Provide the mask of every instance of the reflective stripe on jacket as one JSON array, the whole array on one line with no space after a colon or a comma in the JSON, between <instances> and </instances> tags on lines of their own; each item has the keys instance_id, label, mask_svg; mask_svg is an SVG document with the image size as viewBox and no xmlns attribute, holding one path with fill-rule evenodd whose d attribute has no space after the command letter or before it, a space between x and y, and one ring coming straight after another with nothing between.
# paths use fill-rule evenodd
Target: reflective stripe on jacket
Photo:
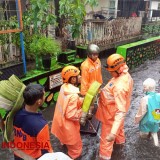
<instances>
[{"instance_id":1,"label":"reflective stripe on jacket","mask_svg":"<svg viewBox=\"0 0 160 160\"><path fill-rule=\"evenodd\" d=\"M80 129L79 118L81 117L82 111L81 107L82 105L82 100L79 96L78 93L80 93L79 90L79 88L72 85L73 84L68 84L66 83L62 85L60 91L56 105L54 113L53 121L51 129L51 133L53 133L61 142L61 143L69 145L74 145L74 144L81 139L80 134Z\"/></svg>"},{"instance_id":2,"label":"reflective stripe on jacket","mask_svg":"<svg viewBox=\"0 0 160 160\"><path fill-rule=\"evenodd\" d=\"M112 130L111 128L111 133L116 134L121 126L127 111L128 111L130 104L132 91L133 85L133 81L129 73L127 72L125 73L121 73L121 75L120 76L116 78L112 78L105 87L101 90L100 95L98 107L96 115L97 119L101 121L102 123L107 124L107 122L108 120L113 121Z\"/></svg>"},{"instance_id":3,"label":"reflective stripe on jacket","mask_svg":"<svg viewBox=\"0 0 160 160\"><path fill-rule=\"evenodd\" d=\"M85 95L89 88L91 84L95 81L97 81L102 84L102 78L101 67L101 63L98 57L97 59L94 63L90 58L87 58L81 65L81 77L82 75L81 80L81 94L84 95Z\"/></svg>"}]
</instances>

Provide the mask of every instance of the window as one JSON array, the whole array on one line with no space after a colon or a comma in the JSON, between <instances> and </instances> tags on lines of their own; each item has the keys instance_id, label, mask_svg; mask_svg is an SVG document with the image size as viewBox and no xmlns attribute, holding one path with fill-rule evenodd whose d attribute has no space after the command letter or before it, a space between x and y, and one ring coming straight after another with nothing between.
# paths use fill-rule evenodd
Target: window
<instances>
[{"instance_id":1,"label":"window","mask_svg":"<svg viewBox=\"0 0 160 160\"><path fill-rule=\"evenodd\" d=\"M158 3L158 10L160 10L160 3Z\"/></svg>"},{"instance_id":2,"label":"window","mask_svg":"<svg viewBox=\"0 0 160 160\"><path fill-rule=\"evenodd\" d=\"M112 9L115 9L115 2L116 1L112 0L110 2L110 7L108 8Z\"/></svg>"}]
</instances>

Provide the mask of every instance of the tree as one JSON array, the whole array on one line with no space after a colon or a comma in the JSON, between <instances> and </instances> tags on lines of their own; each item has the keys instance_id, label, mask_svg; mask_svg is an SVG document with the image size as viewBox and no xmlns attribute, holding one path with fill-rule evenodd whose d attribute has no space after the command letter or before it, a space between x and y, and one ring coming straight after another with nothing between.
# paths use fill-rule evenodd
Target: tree
<instances>
[{"instance_id":1,"label":"tree","mask_svg":"<svg viewBox=\"0 0 160 160\"><path fill-rule=\"evenodd\" d=\"M98 5L98 1L96 0L60 0L59 3L59 9L60 17L65 19L65 25L70 25L71 29L72 38L74 39L78 37L79 37L81 31L81 27L84 21L84 19L86 15L86 8L85 10L86 5L91 5L89 6L93 7Z\"/></svg>"}]
</instances>

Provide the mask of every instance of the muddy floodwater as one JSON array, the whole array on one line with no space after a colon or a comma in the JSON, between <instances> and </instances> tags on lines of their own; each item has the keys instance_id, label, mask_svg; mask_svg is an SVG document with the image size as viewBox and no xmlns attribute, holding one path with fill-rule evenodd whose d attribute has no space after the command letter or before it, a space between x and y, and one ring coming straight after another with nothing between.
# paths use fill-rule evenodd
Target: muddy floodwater
<instances>
[{"instance_id":1,"label":"muddy floodwater","mask_svg":"<svg viewBox=\"0 0 160 160\"><path fill-rule=\"evenodd\" d=\"M159 160L160 158L160 147L155 147L153 144L153 140L151 139L141 139L139 138L139 134L138 125L134 125L134 117L138 109L139 104L140 100L144 94L142 91L142 85L143 81L147 78L154 78L157 83L157 91L158 89L158 82L160 78L160 56L155 59L146 61L145 63L134 69L130 70L131 75L134 81L134 89L133 91L131 105L128 113L126 117L125 125L126 141L125 146L121 147L115 145L114 150L112 156L112 160ZM82 133L83 149L82 156L78 159L81 160L98 160L97 156L99 147L100 131L100 127L99 127L97 135L83 134ZM9 151L5 149L0 149L0 160L13 160L13 154ZM48 121L50 125L53 117L54 106L49 106L45 111L43 111L44 116ZM66 149L60 146L59 142L52 134L51 136L51 140L53 147L54 151L61 151L66 152ZM110 76L107 71L104 68L102 69L103 75L104 86L106 84L110 77ZM105 64L106 57L104 58L105 57L101 58L102 64L102 65ZM0 144L2 141L2 135L0 135ZM160 139L160 135L159 133L159 137Z\"/></svg>"}]
</instances>

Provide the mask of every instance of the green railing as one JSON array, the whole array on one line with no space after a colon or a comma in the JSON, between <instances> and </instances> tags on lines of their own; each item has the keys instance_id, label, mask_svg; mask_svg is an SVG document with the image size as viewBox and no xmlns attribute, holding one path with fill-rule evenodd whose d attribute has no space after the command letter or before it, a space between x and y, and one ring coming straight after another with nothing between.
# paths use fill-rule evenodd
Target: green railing
<instances>
[{"instance_id":1,"label":"green railing","mask_svg":"<svg viewBox=\"0 0 160 160\"><path fill-rule=\"evenodd\" d=\"M130 69L134 68L138 66L148 59L154 59L159 53L160 55L160 36L156 37L153 37L146 40L144 40L128 44L124 45L118 47L116 52L120 54L124 57L125 57L127 65L128 65Z\"/></svg>"},{"instance_id":2,"label":"green railing","mask_svg":"<svg viewBox=\"0 0 160 160\"><path fill-rule=\"evenodd\" d=\"M43 70L34 70L28 71L25 77L25 78L20 79L24 82L23 83L27 85L27 84L32 83L37 83L43 85L45 88L46 93L45 97L45 102L43 106L44 107L46 107L52 103L56 102L58 95L58 93L60 89L60 87L63 83L61 76L61 72L63 67L69 64L70 63L65 64L61 63L57 63L56 65L52 66L51 70L47 71ZM83 59L76 58L75 61L72 61L72 65L79 67L83 60Z\"/></svg>"}]
</instances>

